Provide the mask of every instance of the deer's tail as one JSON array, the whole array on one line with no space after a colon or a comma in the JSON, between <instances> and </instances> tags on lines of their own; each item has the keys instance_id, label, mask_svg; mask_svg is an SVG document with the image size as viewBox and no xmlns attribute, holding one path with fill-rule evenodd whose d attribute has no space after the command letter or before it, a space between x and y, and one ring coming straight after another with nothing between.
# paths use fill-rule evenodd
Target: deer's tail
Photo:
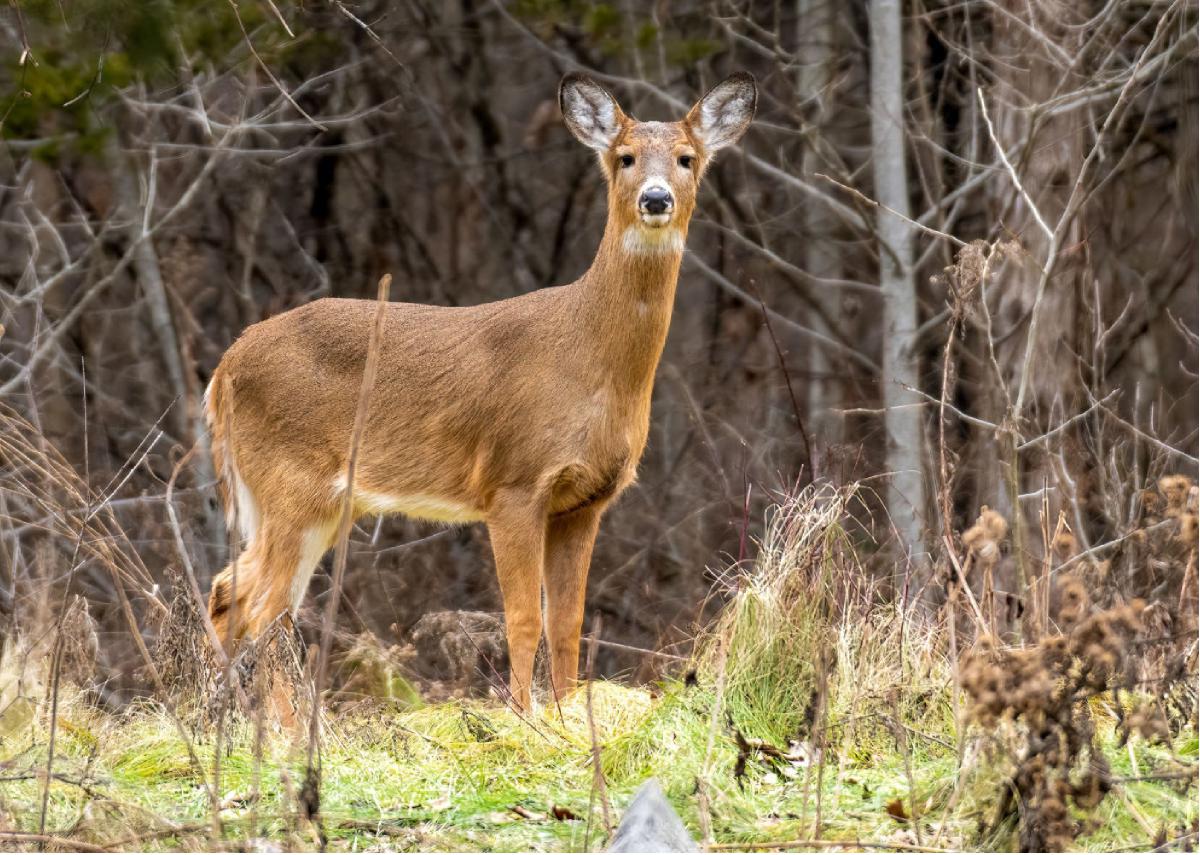
<instances>
[{"instance_id":1,"label":"deer's tail","mask_svg":"<svg viewBox=\"0 0 1200 855\"><path fill-rule=\"evenodd\" d=\"M260 516L257 502L238 469L232 447L230 434L234 416L230 378L218 365L204 394L203 406L211 441L211 452L217 476L217 487L225 511L227 525L231 531L238 531L244 543L252 542L257 532Z\"/></svg>"}]
</instances>

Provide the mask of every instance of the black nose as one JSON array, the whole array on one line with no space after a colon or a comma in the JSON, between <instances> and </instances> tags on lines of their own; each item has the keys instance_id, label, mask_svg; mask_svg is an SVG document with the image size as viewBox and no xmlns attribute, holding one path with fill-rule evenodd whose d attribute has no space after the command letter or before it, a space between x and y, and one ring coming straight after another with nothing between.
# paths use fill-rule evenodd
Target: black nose
<instances>
[{"instance_id":1,"label":"black nose","mask_svg":"<svg viewBox=\"0 0 1200 855\"><path fill-rule=\"evenodd\" d=\"M672 198L670 193L665 187L649 187L640 195L639 206L649 214L661 214L666 212L672 204Z\"/></svg>"}]
</instances>

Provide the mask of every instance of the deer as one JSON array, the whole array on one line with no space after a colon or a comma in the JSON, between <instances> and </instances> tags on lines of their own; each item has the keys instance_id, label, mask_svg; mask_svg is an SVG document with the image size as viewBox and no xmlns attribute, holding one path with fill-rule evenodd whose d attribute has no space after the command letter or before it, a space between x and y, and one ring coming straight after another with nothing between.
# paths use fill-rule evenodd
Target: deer
<instances>
[{"instance_id":1,"label":"deer","mask_svg":"<svg viewBox=\"0 0 1200 855\"><path fill-rule=\"evenodd\" d=\"M354 517L389 514L453 525L486 523L502 600L510 669L507 691L516 708L530 711L535 652L544 632L554 698L562 698L576 683L586 586L593 547L604 510L633 482L648 437L652 386L668 333L683 251L702 176L718 151L739 141L753 119L758 98L755 79L741 71L716 84L678 122L639 121L625 114L613 96L586 74L568 73L558 91L561 114L572 136L596 152L607 187L607 223L593 262L579 280L488 303L452 307L389 302L384 306L375 380L365 417L350 496L346 496L350 439L377 306L373 300L323 298L254 324L228 348L212 375L203 404L220 491L230 525L245 547L212 581L208 611L219 640L229 651L243 638L258 636L278 619L294 619L319 560L332 547L342 510L348 501Z\"/></svg>"}]
</instances>

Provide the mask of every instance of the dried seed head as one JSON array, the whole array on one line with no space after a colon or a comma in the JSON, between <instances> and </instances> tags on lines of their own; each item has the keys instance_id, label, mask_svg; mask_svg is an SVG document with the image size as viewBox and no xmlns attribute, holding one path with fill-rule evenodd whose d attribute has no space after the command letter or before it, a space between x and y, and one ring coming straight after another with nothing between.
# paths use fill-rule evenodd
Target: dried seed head
<instances>
[{"instance_id":1,"label":"dried seed head","mask_svg":"<svg viewBox=\"0 0 1200 855\"><path fill-rule=\"evenodd\" d=\"M931 278L935 284L945 284L950 292L955 314L960 319L969 309L974 300L988 267L989 244L982 240L976 240L960 249L955 258L955 263L944 268L942 273Z\"/></svg>"},{"instance_id":2,"label":"dried seed head","mask_svg":"<svg viewBox=\"0 0 1200 855\"><path fill-rule=\"evenodd\" d=\"M1055 536L1052 543L1052 548L1060 560L1065 560L1074 554L1077 549L1077 542L1073 533L1064 527Z\"/></svg>"},{"instance_id":3,"label":"dried seed head","mask_svg":"<svg viewBox=\"0 0 1200 855\"><path fill-rule=\"evenodd\" d=\"M1001 541L1007 537L1008 531L1008 524L1005 518L998 513L984 505L981 511L979 522L984 525L990 537L997 542Z\"/></svg>"},{"instance_id":4,"label":"dried seed head","mask_svg":"<svg viewBox=\"0 0 1200 855\"><path fill-rule=\"evenodd\" d=\"M1078 578L1071 576L1062 579L1058 584L1057 589L1059 605L1058 618L1061 625L1072 626L1085 617L1090 609L1090 598L1084 585Z\"/></svg>"},{"instance_id":5,"label":"dried seed head","mask_svg":"<svg viewBox=\"0 0 1200 855\"><path fill-rule=\"evenodd\" d=\"M962 536L963 542L980 563L989 567L995 565L1000 556L1000 545L1008 535L1008 524L1003 516L984 505L975 523Z\"/></svg>"},{"instance_id":6,"label":"dried seed head","mask_svg":"<svg viewBox=\"0 0 1200 855\"><path fill-rule=\"evenodd\" d=\"M1178 515L1184 511L1193 485L1191 479L1184 475L1172 475L1159 478L1158 487L1165 499L1167 507L1166 514L1171 515Z\"/></svg>"},{"instance_id":7,"label":"dried seed head","mask_svg":"<svg viewBox=\"0 0 1200 855\"><path fill-rule=\"evenodd\" d=\"M1162 513L1164 502L1162 495L1154 490L1150 489L1145 489L1140 492L1141 503L1145 513L1150 516L1156 516Z\"/></svg>"}]
</instances>

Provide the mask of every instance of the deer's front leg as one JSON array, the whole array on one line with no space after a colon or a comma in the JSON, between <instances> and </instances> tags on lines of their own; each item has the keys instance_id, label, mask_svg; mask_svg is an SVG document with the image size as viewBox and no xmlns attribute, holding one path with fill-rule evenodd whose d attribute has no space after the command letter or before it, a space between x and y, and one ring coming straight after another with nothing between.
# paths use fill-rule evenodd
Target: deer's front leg
<instances>
[{"instance_id":1,"label":"deer's front leg","mask_svg":"<svg viewBox=\"0 0 1200 855\"><path fill-rule=\"evenodd\" d=\"M527 495L512 494L498 498L487 520L503 602L510 663L510 689L514 702L523 710L531 710L531 688L534 658L542 627L541 588L546 525L544 504Z\"/></svg>"},{"instance_id":2,"label":"deer's front leg","mask_svg":"<svg viewBox=\"0 0 1200 855\"><path fill-rule=\"evenodd\" d=\"M547 610L546 632L550 656L553 690L556 698L560 698L573 687L577 679L580 636L583 621L587 578L592 551L602 512L598 506L591 506L560 517L551 518L547 524L545 566L544 570Z\"/></svg>"}]
</instances>

